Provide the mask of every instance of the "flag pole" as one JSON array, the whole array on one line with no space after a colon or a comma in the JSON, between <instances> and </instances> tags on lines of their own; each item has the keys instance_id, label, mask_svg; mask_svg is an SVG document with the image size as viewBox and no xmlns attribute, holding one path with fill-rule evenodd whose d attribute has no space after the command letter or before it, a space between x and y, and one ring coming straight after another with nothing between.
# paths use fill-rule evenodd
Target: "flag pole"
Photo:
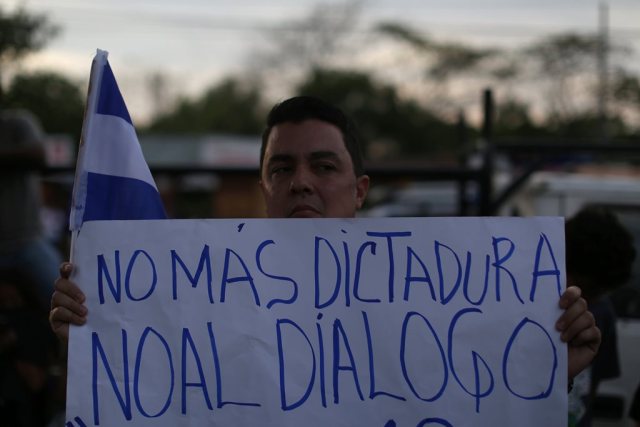
<instances>
[{"instance_id":1,"label":"flag pole","mask_svg":"<svg viewBox=\"0 0 640 427\"><path fill-rule=\"evenodd\" d=\"M85 144L90 134L91 124L96 107L102 74L108 57L108 52L98 49L92 62L87 95L87 100L84 111L83 123L76 162L76 166L69 221L69 226L71 234L69 261L74 263L74 255L75 241L79 232L84 210L84 204L87 188L87 182L86 171L84 167L84 160Z\"/></svg>"}]
</instances>

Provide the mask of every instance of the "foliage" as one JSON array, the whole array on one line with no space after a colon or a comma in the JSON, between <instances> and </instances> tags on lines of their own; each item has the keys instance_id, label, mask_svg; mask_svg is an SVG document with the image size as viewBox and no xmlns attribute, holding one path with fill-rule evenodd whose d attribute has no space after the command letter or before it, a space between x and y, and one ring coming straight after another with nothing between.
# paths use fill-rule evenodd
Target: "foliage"
<instances>
[{"instance_id":1,"label":"foliage","mask_svg":"<svg viewBox=\"0 0 640 427\"><path fill-rule=\"evenodd\" d=\"M306 80L297 89L297 93L318 96L341 107L356 122L365 142L368 157L372 159L383 156L388 159L391 154L406 156L420 154L431 154L456 148L455 127L446 123L419 105L416 101L404 99L399 96L395 87L378 83L368 74L351 71L316 69L311 72Z\"/></svg>"},{"instance_id":2,"label":"foliage","mask_svg":"<svg viewBox=\"0 0 640 427\"><path fill-rule=\"evenodd\" d=\"M580 138L590 141L601 141L602 138L609 137L604 134L602 119L598 115L591 113L585 113L554 121L549 120L546 124L547 131L557 137ZM607 118L606 127L607 135L612 135L621 136L627 134L627 127L620 117L615 116Z\"/></svg>"},{"instance_id":3,"label":"foliage","mask_svg":"<svg viewBox=\"0 0 640 427\"><path fill-rule=\"evenodd\" d=\"M499 54L499 50L494 48L486 49L480 49L459 43L435 41L402 24L389 22L377 25L376 30L381 33L408 45L413 47L424 55L426 66L426 75L431 78L443 80L457 74L463 74L470 71L477 71L483 62Z\"/></svg>"},{"instance_id":4,"label":"foliage","mask_svg":"<svg viewBox=\"0 0 640 427\"><path fill-rule=\"evenodd\" d=\"M39 15L27 13L24 9L20 9L12 14L6 14L0 8L0 58L2 61L16 59L27 53L40 49L58 32L58 28L48 22L47 18L43 15Z\"/></svg>"},{"instance_id":5,"label":"foliage","mask_svg":"<svg viewBox=\"0 0 640 427\"><path fill-rule=\"evenodd\" d=\"M69 134L79 141L83 117L84 103L84 98L77 84L58 74L50 72L40 72L32 74L20 74L14 77L5 95L4 103L6 107L21 108L31 111L40 121L46 133L60 133Z\"/></svg>"},{"instance_id":6,"label":"foliage","mask_svg":"<svg viewBox=\"0 0 640 427\"><path fill-rule=\"evenodd\" d=\"M358 3L348 1L341 6L350 12L341 18L335 14L336 9L321 4L306 18L283 25L271 52L280 79L303 82L296 85L295 92L316 95L340 106L353 117L364 137L369 159L453 153L460 148L459 134L452 118L475 98L455 99L453 92L454 83L460 83L467 87L466 93L477 92L489 85L496 89L497 108L494 135L597 137L603 134L603 121L595 115L597 71L594 58L600 48L596 35L567 33L548 36L520 49L507 51L491 47L479 47L433 39L402 24L384 23L377 26L377 31L412 48L421 58L430 105L439 109L437 114L409 96L400 94L398 87L378 80L376 71L370 72L333 68L328 65L354 20ZM170 132L216 132L257 133L262 129L265 112L259 90L255 86L245 87L236 79L230 78L195 100L182 99L171 112L159 115L150 126L148 130ZM640 111L640 86L636 74L621 71L611 85L608 131L613 136L629 131L621 119L621 109ZM551 105L546 117L540 116L534 120L529 107L534 104L536 95ZM611 52L623 52L624 46L611 46ZM296 69L300 74L292 78L291 69Z\"/></svg>"},{"instance_id":7,"label":"foliage","mask_svg":"<svg viewBox=\"0 0 640 427\"><path fill-rule=\"evenodd\" d=\"M496 116L494 130L496 136L516 135L539 136L545 133L544 128L535 124L531 118L528 105L525 104L515 99L508 99L496 105Z\"/></svg>"},{"instance_id":8,"label":"foliage","mask_svg":"<svg viewBox=\"0 0 640 427\"><path fill-rule=\"evenodd\" d=\"M620 70L614 77L612 91L613 98L631 107L634 107L640 111L640 80L638 76L630 74L624 70Z\"/></svg>"},{"instance_id":9,"label":"foliage","mask_svg":"<svg viewBox=\"0 0 640 427\"><path fill-rule=\"evenodd\" d=\"M497 96L507 99L497 106L496 134L536 136L551 134L575 137L597 137L604 134L604 126L610 136L623 136L629 132L629 127L624 125L624 121L640 117L640 79L623 66L631 51L628 46L614 42L604 46L598 34L559 33L543 37L527 46L509 52L491 47L480 48L462 44L437 41L403 24L386 22L377 26L379 32L410 47L421 57L426 78L423 84L430 88L431 102L439 102L441 111L445 111L451 104L461 109L469 100L455 98L451 89L455 83L479 92L482 87L494 87ZM597 55L605 55L612 67L617 69L608 82L602 81L597 64ZM532 119L525 104L534 102L546 104L546 116L536 122ZM607 110L607 123L597 113L601 107Z\"/></svg>"},{"instance_id":10,"label":"foliage","mask_svg":"<svg viewBox=\"0 0 640 427\"><path fill-rule=\"evenodd\" d=\"M286 80L291 81L291 76L300 70L304 74L312 69L324 66L346 49L347 41L354 31L360 12L363 0L344 0L339 2L323 2L315 4L308 14L303 17L283 22L265 33L265 38L267 45L252 53L251 58L251 67L253 72L264 75L269 73L268 79Z\"/></svg>"},{"instance_id":11,"label":"foliage","mask_svg":"<svg viewBox=\"0 0 640 427\"><path fill-rule=\"evenodd\" d=\"M434 43L425 36L400 23L394 22L384 22L376 25L376 31L377 31L399 41L407 43L417 49L423 51L428 51L434 47Z\"/></svg>"},{"instance_id":12,"label":"foliage","mask_svg":"<svg viewBox=\"0 0 640 427\"><path fill-rule=\"evenodd\" d=\"M435 64L430 68L429 73L433 78L447 78L453 74L466 72L478 66L485 60L497 54L497 50L493 49L478 49L456 43L444 43L438 45L435 50L436 58Z\"/></svg>"},{"instance_id":13,"label":"foliage","mask_svg":"<svg viewBox=\"0 0 640 427\"><path fill-rule=\"evenodd\" d=\"M562 76L569 74L582 72L585 68L595 63L595 54L599 45L597 36L592 34L585 35L570 33L564 33L546 37L538 41L531 46L525 49L525 53L536 59L539 63L540 70L555 76L555 77Z\"/></svg>"},{"instance_id":14,"label":"foliage","mask_svg":"<svg viewBox=\"0 0 640 427\"><path fill-rule=\"evenodd\" d=\"M265 112L262 106L262 99L257 89L252 87L246 88L239 81L232 78L229 78L218 85L208 89L204 95L194 100L182 99L173 111L157 116L146 130L156 132L187 133L203 133L214 132L248 134L256 134L262 130Z\"/></svg>"},{"instance_id":15,"label":"foliage","mask_svg":"<svg viewBox=\"0 0 640 427\"><path fill-rule=\"evenodd\" d=\"M16 60L30 52L35 51L41 48L52 38L57 34L58 28L50 23L44 15L30 14L23 9L19 9L11 14L6 14L0 7L0 96L3 93L1 79L6 64Z\"/></svg>"}]
</instances>

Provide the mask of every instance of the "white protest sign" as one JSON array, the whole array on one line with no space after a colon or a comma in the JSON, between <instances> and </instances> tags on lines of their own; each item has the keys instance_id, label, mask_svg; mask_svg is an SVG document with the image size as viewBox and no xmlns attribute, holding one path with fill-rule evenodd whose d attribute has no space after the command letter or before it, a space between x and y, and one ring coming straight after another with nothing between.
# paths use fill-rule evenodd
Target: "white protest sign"
<instances>
[{"instance_id":1,"label":"white protest sign","mask_svg":"<svg viewBox=\"0 0 640 427\"><path fill-rule=\"evenodd\" d=\"M76 241L74 281L85 291L89 313L87 325L71 329L68 381L67 426L201 426L457 426L566 426L567 353L553 325L561 313L557 302L564 289L564 225L561 218L408 218L392 219L110 221L85 223Z\"/></svg>"}]
</instances>

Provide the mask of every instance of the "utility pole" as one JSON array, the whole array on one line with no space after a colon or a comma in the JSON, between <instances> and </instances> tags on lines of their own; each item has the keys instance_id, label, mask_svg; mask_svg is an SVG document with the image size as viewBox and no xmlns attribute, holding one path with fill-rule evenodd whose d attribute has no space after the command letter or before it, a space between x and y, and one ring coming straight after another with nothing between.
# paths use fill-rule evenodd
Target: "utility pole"
<instances>
[{"instance_id":1,"label":"utility pole","mask_svg":"<svg viewBox=\"0 0 640 427\"><path fill-rule=\"evenodd\" d=\"M609 31L608 6L605 2L601 2L599 6L599 31L597 55L599 85L598 86L598 118L599 116L601 138L603 142L609 142L609 132L607 119L608 117L608 95L609 91L608 84L608 77Z\"/></svg>"}]
</instances>

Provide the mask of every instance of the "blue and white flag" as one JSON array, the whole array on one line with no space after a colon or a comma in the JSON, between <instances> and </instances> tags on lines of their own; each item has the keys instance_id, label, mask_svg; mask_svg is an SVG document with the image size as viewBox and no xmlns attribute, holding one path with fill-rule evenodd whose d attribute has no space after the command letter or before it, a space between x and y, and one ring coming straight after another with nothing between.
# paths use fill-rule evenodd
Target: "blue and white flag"
<instances>
[{"instance_id":1,"label":"blue and white flag","mask_svg":"<svg viewBox=\"0 0 640 427\"><path fill-rule=\"evenodd\" d=\"M104 220L163 219L166 215L156 186L144 157L131 119L107 59L108 52L98 50L92 64L88 96L76 169L72 206L70 214L70 230L78 230L85 221Z\"/></svg>"}]
</instances>

